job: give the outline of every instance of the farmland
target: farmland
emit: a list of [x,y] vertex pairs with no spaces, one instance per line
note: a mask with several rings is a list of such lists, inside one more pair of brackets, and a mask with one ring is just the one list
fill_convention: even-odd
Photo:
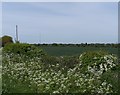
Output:
[[101,50],[106,51],[113,54],[117,54],[118,52],[118,48],[112,47],[92,47],[94,46],[90,47],[89,46],[83,47],[69,46],[40,46],[40,48],[42,48],[45,52],[46,50],[46,53],[50,54],[48,55],[57,56],[65,56],[66,55],[67,56],[78,55],[84,52],[88,51]]
[[90,47],[59,47],[55,46],[50,47],[46,46],[36,46],[28,44],[21,44],[17,43],[19,44],[10,44],[6,45],[3,49],[2,64],[2,92],[5,93],[100,93],[104,94],[109,93],[117,93],[118,89],[118,72],[119,68],[117,62],[118,57],[117,56],[117,48],[111,48],[109,47],[103,50],[104,49],[97,48],[97,49]]

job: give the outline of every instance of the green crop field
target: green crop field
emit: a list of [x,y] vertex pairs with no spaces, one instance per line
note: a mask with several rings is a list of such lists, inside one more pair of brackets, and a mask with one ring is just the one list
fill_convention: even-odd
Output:
[[102,50],[110,53],[117,54],[118,52],[118,48],[112,47],[88,47],[90,46],[83,47],[69,46],[40,46],[40,48],[41,48],[48,54],[54,56],[69,56],[78,55],[84,52],[89,51]]

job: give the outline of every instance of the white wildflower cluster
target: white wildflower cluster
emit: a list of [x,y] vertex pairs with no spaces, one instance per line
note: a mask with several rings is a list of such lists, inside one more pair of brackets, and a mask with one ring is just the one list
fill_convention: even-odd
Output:
[[[6,77],[6,75],[11,82],[11,86],[16,87],[16,84],[12,84],[15,80],[19,82],[28,83],[29,85],[29,89],[34,89],[34,92],[39,93],[83,93],[87,92],[96,93],[112,93],[112,85],[104,81],[99,80],[100,75],[102,74],[105,69],[105,71],[109,70],[115,66],[116,66],[114,62],[115,57],[111,56],[112,55],[107,55],[103,57],[105,63],[100,63],[98,69],[97,64],[93,66],[88,66],[88,72],[87,74],[81,73],[81,69],[80,67],[82,63],[80,61],[80,64],[76,64],[74,68],[69,68],[65,73],[65,68],[62,68],[56,71],[52,68],[55,67],[57,68],[61,66],[58,64],[49,64],[47,69],[43,70],[45,64],[41,62],[41,59],[36,57],[31,59],[29,59],[29,58],[23,61],[21,56],[12,54],[10,55],[5,55],[3,59],[3,77]],[[3,90],[7,92],[7,89],[5,89],[7,85],[6,81],[4,79],[3,84]],[[88,73],[91,72],[95,74],[92,76]],[[13,56],[17,56],[15,57],[13,59]],[[15,59],[18,58],[17,60]]]
[[[111,69],[117,65],[116,63],[117,57],[110,55],[105,55],[104,57],[98,58],[100,59],[96,61],[98,61],[103,60],[99,63],[97,63],[97,62],[92,64],[90,67],[88,64],[88,71],[89,71],[96,75],[96,76],[100,76],[101,75],[105,72],[106,72]],[[96,58],[97,60],[97,57]]]

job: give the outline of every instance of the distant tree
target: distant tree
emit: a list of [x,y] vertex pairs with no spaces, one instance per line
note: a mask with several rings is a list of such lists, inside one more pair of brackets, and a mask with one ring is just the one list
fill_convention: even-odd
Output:
[[6,44],[13,43],[13,41],[12,37],[8,36],[4,35],[6,36],[1,37],[0,39],[0,43],[3,48]]
[[53,43],[52,46],[58,46],[58,44],[57,43]]

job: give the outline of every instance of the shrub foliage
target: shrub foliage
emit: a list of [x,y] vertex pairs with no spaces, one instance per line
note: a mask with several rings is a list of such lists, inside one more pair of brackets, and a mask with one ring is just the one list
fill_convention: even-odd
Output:
[[[3,58],[3,68],[2,72],[3,79],[3,83],[2,87],[3,93],[93,93],[97,94],[100,93],[104,94],[109,93],[116,93],[117,91],[118,90],[114,88],[113,82],[109,81],[106,78],[102,79],[103,74],[112,71],[113,68],[117,66],[116,64],[117,60],[116,56],[106,53],[100,51],[90,52],[86,52],[80,55],[80,56],[77,61],[77,57],[63,57],[65,56],[59,57],[52,57],[47,56],[41,57],[42,54],[44,54],[41,49],[39,49],[34,46],[33,46],[26,44],[9,44],[4,47]],[[25,56],[30,56],[26,59]],[[117,74],[113,74],[114,76]]]
[[0,38],[0,41],[3,47],[7,44],[12,43],[13,43],[13,41],[12,37],[8,36],[2,36],[4,37]]
[[45,55],[45,54],[42,49],[39,48],[33,45],[28,44],[24,43],[17,43],[13,44],[9,44],[7,45],[3,48],[3,52],[5,52],[11,54],[12,53],[21,55],[25,55],[27,58],[27,56],[30,57],[39,57],[43,55]]

